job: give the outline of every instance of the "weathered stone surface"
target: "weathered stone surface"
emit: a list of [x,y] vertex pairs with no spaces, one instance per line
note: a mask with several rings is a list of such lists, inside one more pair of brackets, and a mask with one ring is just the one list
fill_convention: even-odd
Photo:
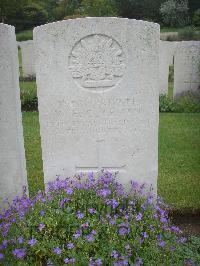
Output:
[[168,94],[168,86],[169,70],[169,66],[174,64],[173,63],[174,53],[175,53],[178,43],[176,42],[174,42],[160,41],[160,49],[159,66],[159,93],[162,94]]
[[158,87],[159,25],[142,21],[114,18],[84,18],[53,23],[38,27],[34,29],[34,43],[36,51],[36,68],[38,92],[44,173],[45,182],[52,180],[58,175],[64,177],[71,176],[79,172],[98,171],[102,168],[114,172],[119,170],[118,179],[123,183],[127,183],[131,178],[142,183],[152,184],[156,190],[157,184],[158,160],[158,98],[159,92]]
[[200,68],[199,70],[200,62],[200,41],[184,41],[180,42],[177,50],[176,51],[174,61],[174,98],[182,93],[189,91],[196,91],[200,90]]
[[19,47],[20,46],[22,53],[22,65],[23,77],[26,77],[35,76],[35,58],[34,45],[32,40],[27,40],[29,41],[18,42]]
[[22,186],[27,186],[25,159],[23,139],[20,97],[18,75],[18,69],[17,46],[15,36],[15,31],[14,27],[0,23],[0,28],[0,207],[3,207],[3,200],[6,196],[9,200],[22,193]]

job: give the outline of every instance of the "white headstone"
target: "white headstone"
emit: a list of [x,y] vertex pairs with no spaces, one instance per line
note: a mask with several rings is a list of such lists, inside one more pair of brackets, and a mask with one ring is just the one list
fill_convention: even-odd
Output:
[[159,64],[159,93],[162,94],[168,94],[168,86],[169,70],[169,66],[172,65],[173,65],[173,60],[175,51],[177,46],[177,42],[174,42],[160,41],[160,45]]
[[29,41],[18,42],[19,47],[20,46],[22,53],[22,65],[23,77],[27,77],[34,76],[35,78],[35,58],[34,45],[32,40],[27,40]]
[[22,193],[22,187],[27,185],[26,171],[23,138],[21,110],[19,86],[18,65],[17,46],[14,27],[0,23],[0,28],[0,207],[3,207],[3,200],[6,196],[9,200]]
[[36,66],[39,106],[44,174],[45,182],[55,179],[56,175],[63,177],[72,176],[76,173],[82,172],[97,171],[104,169],[114,172],[119,171],[118,178],[120,182],[126,184],[131,178],[142,183],[152,184],[156,190],[157,184],[158,160],[158,116],[159,104],[158,97],[159,25],[152,23],[134,20],[114,18],[84,18],[53,23],[38,27],[34,29],[34,42],[36,50]]
[[177,50],[176,50],[174,62],[174,98],[182,93],[189,91],[193,91],[194,92],[199,90],[200,92],[200,41],[184,41],[179,43],[179,45]]

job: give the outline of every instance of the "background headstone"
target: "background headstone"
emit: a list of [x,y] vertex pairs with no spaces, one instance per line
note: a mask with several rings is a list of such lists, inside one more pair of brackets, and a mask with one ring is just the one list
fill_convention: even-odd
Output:
[[119,172],[118,177],[119,181],[126,184],[131,178],[142,183],[152,184],[156,190],[157,184],[158,162],[158,127],[159,105],[158,75],[159,47],[159,25],[152,23],[134,20],[114,18],[84,18],[53,23],[38,27],[34,29],[34,43],[36,51],[36,68],[41,132],[44,175],[45,183],[54,179],[58,175],[64,178],[80,172],[98,171],[103,168],[112,172]]
[[174,42],[160,41],[160,45],[159,64],[159,93],[162,94],[168,94],[168,86],[169,70],[169,66],[172,65],[173,65],[173,60],[175,51],[178,44],[177,42]]
[[0,28],[0,207],[3,207],[3,200],[6,196],[10,200],[16,196],[22,194],[22,186],[27,186],[25,159],[22,125],[21,110],[19,86],[18,65],[17,46],[14,27],[0,23]]
[[200,41],[184,41],[179,43],[178,49],[176,51],[174,61],[174,98],[182,93],[189,91],[200,91]]
[[27,40],[29,41],[18,42],[19,47],[20,46],[22,53],[22,65],[23,77],[28,77],[32,76],[35,77],[35,58],[34,45],[32,40]]
[[160,39],[163,41],[173,41],[171,40],[176,41],[178,40],[178,32],[161,32],[160,35]]

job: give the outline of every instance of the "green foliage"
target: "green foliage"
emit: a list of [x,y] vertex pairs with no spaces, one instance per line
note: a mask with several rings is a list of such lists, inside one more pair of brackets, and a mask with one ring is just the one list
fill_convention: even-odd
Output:
[[33,1],[37,3],[41,6],[47,11],[48,15],[48,21],[54,21],[58,18],[56,18],[56,13],[55,11],[58,6],[60,2],[61,1],[55,0],[35,0]]
[[21,41],[32,40],[33,38],[33,31],[31,30],[26,30],[22,31],[16,34],[16,39],[17,41]]
[[55,10],[55,17],[58,19],[62,19],[67,16],[71,16],[77,14],[77,11],[81,4],[81,0],[61,0],[58,5],[56,9]]
[[200,26],[200,9],[198,9],[194,12],[193,19],[192,20],[194,25],[196,26]]
[[48,15],[47,11],[38,4],[34,3],[31,4],[27,5],[26,5],[23,10],[24,24],[24,28],[27,29],[34,28],[32,27],[38,26],[43,24],[47,21]]
[[20,82],[20,92],[21,100],[22,110],[25,111],[37,111],[38,103],[37,95],[37,91],[35,82]]
[[173,112],[175,109],[174,103],[172,99],[165,95],[160,95],[159,98],[159,111],[162,112]]
[[7,0],[0,0],[0,9],[1,21],[4,23],[10,24],[16,27],[17,30],[23,30],[24,17],[23,16],[23,7],[27,5],[29,0],[11,0],[13,1]]
[[175,112],[193,113],[199,113],[200,111],[200,93],[196,92],[198,93],[190,92],[186,92],[181,95],[174,100],[175,108]]
[[198,32],[194,26],[190,26],[186,27],[178,32],[178,39],[181,40],[187,40],[185,41],[194,40],[200,40],[200,32]]
[[115,1],[111,0],[82,0],[80,8],[76,11],[80,14],[81,14],[89,16],[98,16],[96,17],[105,16],[116,16],[117,14],[117,9],[115,3]]
[[159,108],[160,112],[167,112],[186,113],[199,113],[200,111],[200,93],[188,92],[185,93],[177,97],[173,101],[173,99],[165,95],[160,95],[159,100]]
[[187,243],[184,243],[181,248],[181,249],[183,256],[184,259],[187,260],[187,258],[191,258],[188,261],[190,264],[194,258],[195,257],[200,263],[200,237],[190,236],[188,239]]
[[160,12],[162,16],[164,24],[167,25],[174,27],[175,26],[183,26],[188,24],[189,22],[188,9],[188,0],[168,0],[162,4],[160,8]]
[[116,0],[117,6],[119,11],[119,15],[123,17],[139,19],[147,20],[151,20],[157,22],[161,21],[160,18],[159,10],[161,3],[165,0],[150,0],[152,1],[146,0]]
[[198,265],[200,257],[196,252],[195,245],[199,245],[197,239],[191,239],[189,245],[186,238],[182,237],[180,229],[172,225],[168,219],[167,206],[159,199],[154,206],[152,195],[144,192],[144,187],[132,181],[129,185],[129,189],[125,190],[123,186],[117,183],[111,173],[103,172],[95,176],[91,173],[87,176],[79,175],[71,179],[62,180],[58,179],[49,184],[46,194],[39,192],[34,199],[29,199],[25,195],[21,198],[16,197],[9,209],[2,213],[0,220],[0,238],[2,247],[1,258],[4,265],[61,265],[65,264],[76,265],[165,265],[184,265],[189,259]]
[[189,0],[189,12],[191,17],[192,17],[195,11],[200,8],[199,1],[200,0]]

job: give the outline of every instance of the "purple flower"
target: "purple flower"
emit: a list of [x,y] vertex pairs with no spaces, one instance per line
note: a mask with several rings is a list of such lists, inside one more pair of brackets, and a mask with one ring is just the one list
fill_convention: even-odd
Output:
[[80,226],[84,229],[90,228],[89,227],[89,223],[87,222],[83,224]]
[[104,197],[104,198],[110,195],[111,194],[111,190],[109,189],[103,189],[99,190],[97,194],[100,196]]
[[94,214],[98,212],[93,208],[89,208],[89,210],[88,210],[90,214]]
[[118,233],[119,231],[119,235],[126,235],[128,233],[128,229],[125,227],[120,227]]
[[148,204],[152,204],[153,202],[153,196],[149,196],[147,200],[147,202]]
[[132,254],[131,248],[129,244],[128,243],[125,247],[126,252],[128,255],[129,256],[133,255]]
[[40,211],[40,216],[44,216],[46,212],[43,210]]
[[179,243],[183,243],[187,241],[187,238],[186,237],[183,237],[179,238],[177,242]]
[[53,249],[53,252],[58,255],[60,255],[62,251],[59,247],[57,247]]
[[150,229],[151,231],[155,231],[155,229],[153,225],[150,225]]
[[69,187],[65,189],[65,192],[69,195],[73,194],[73,189],[70,187]]
[[139,184],[136,182],[132,180],[131,179],[131,183],[132,185],[134,190],[137,190],[139,188]]
[[135,264],[135,266],[141,266],[143,263],[141,258],[137,258]]
[[113,225],[117,222],[113,219],[110,219],[109,222],[109,224]]
[[126,256],[121,256],[123,257],[120,257],[118,261],[114,263],[114,266],[119,266],[128,265],[128,260]]
[[119,226],[118,233],[119,231],[119,235],[124,235],[128,234],[130,230],[129,229],[128,225],[124,223],[121,223]]
[[102,264],[102,260],[100,258],[95,261],[95,262],[97,266],[101,266]]
[[70,263],[70,259],[69,258],[65,258],[64,261],[65,265],[66,264]]
[[19,244],[22,244],[24,241],[23,237],[18,237],[18,239],[17,240]]
[[113,199],[111,200],[111,204],[114,210],[115,209],[117,208],[119,204],[117,200]]
[[145,232],[142,233],[143,238],[148,238],[148,234]]
[[5,249],[7,246],[8,242],[5,238],[2,242],[2,245]]
[[185,265],[191,266],[195,266],[196,265],[194,261],[191,259],[189,259],[185,261],[186,264]]
[[73,249],[74,248],[74,244],[71,242],[67,244],[67,248],[69,249]]
[[74,264],[76,260],[74,259],[76,258],[70,258],[72,259],[68,258],[65,258],[64,261],[65,264],[69,264],[70,263]]
[[91,234],[96,235],[97,234],[95,230],[93,230],[92,229]]
[[159,240],[158,243],[159,246],[163,248],[164,248],[166,244],[165,241],[161,240]]
[[84,216],[84,213],[82,213],[79,211],[78,211],[76,216],[77,216],[78,219],[80,219],[84,218],[85,214]]
[[94,174],[95,173],[92,172],[88,173],[88,178],[90,182],[94,182],[95,180]]
[[71,200],[68,198],[64,198],[64,199],[60,201],[60,207],[63,208],[64,208],[65,204],[69,202]]
[[89,266],[95,266],[95,261],[94,263],[93,258],[90,258],[89,261]]
[[166,218],[162,216],[160,219],[161,223],[167,223],[167,218]]
[[94,235],[92,234],[90,234],[86,236],[87,241],[90,242],[94,242],[95,238],[94,240]]
[[28,243],[30,246],[34,246],[36,244],[37,240],[33,238],[29,240]]
[[113,250],[111,254],[111,257],[117,259],[119,256],[118,252],[115,250]]
[[38,227],[38,230],[41,231],[45,228],[45,225],[41,223]]
[[177,226],[171,226],[170,230],[171,228],[171,231],[175,232],[179,234],[180,233],[182,233],[182,229],[181,231]]
[[76,239],[80,237],[81,235],[81,230],[79,228],[73,235],[74,238]]
[[3,253],[0,253],[0,259],[1,261],[4,257]]
[[142,219],[142,213],[139,212],[136,217],[136,221],[141,221]]
[[16,250],[12,250],[14,251],[12,252],[15,257],[21,259],[23,259],[26,255],[26,249],[14,249]]

